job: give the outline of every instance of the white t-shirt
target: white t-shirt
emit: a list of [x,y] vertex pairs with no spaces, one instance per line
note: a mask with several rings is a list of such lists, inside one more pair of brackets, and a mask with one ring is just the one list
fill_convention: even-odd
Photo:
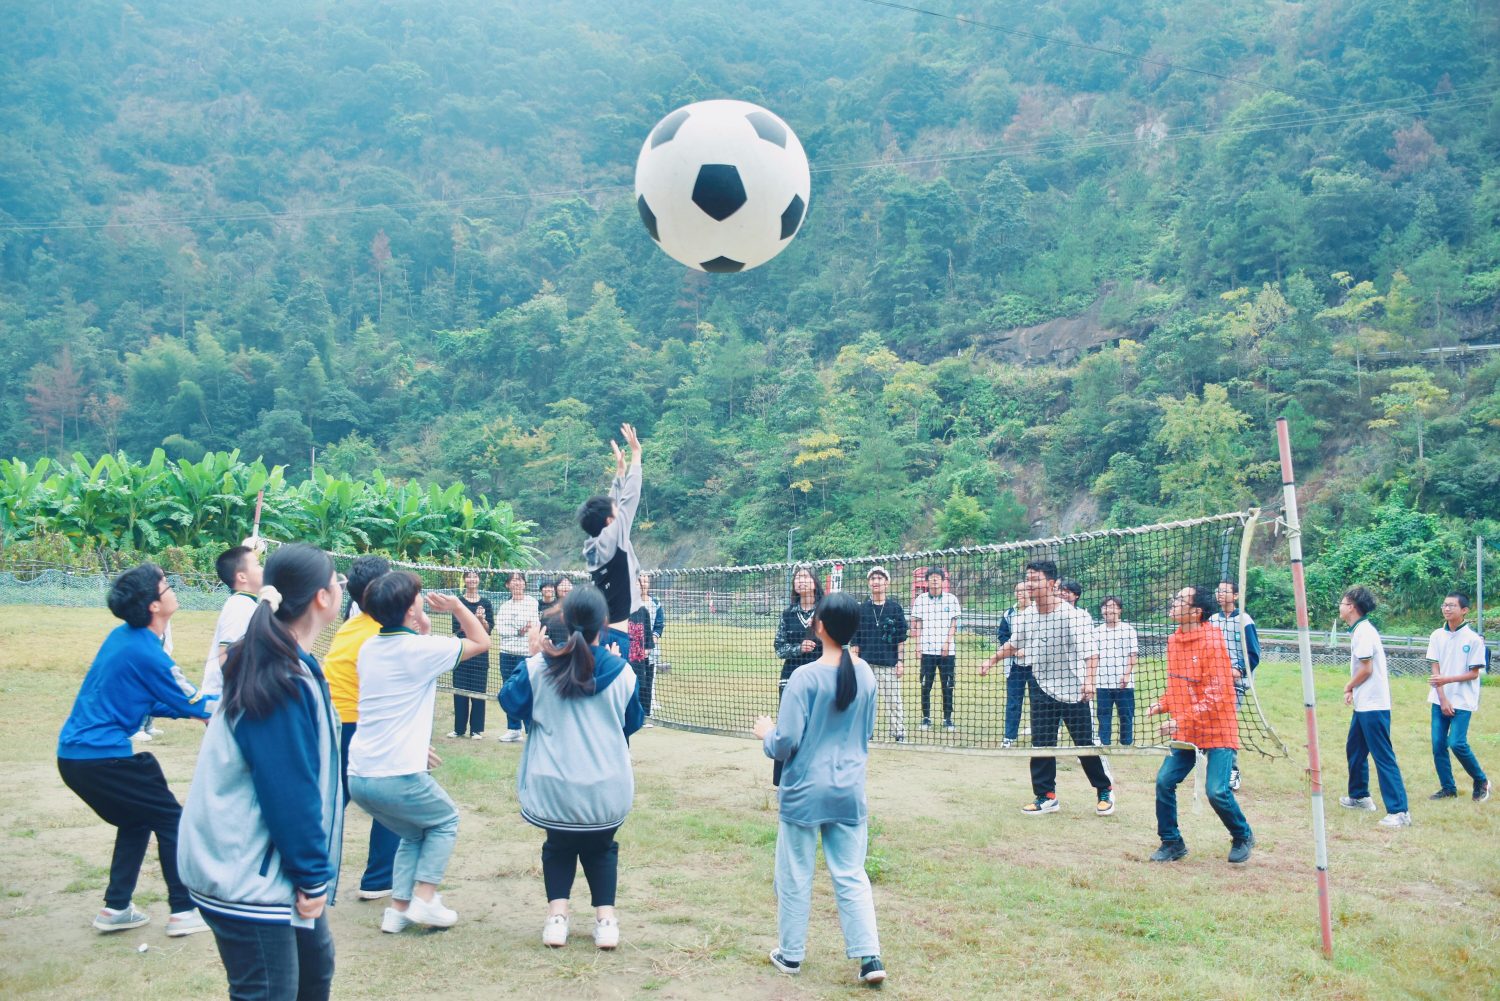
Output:
[[524,630],[528,630],[539,622],[539,603],[534,596],[524,595],[519,598],[512,598],[500,603],[495,609],[495,619],[494,630],[499,642],[499,652],[507,654],[525,656],[530,656],[528,636]]
[[1031,669],[1038,684],[1047,695],[1061,702],[1078,702],[1082,700],[1082,687],[1086,676],[1087,662],[1094,649],[1091,617],[1086,613],[1060,600],[1050,613],[1043,615],[1034,604],[1017,615],[1013,627],[1013,640]]
[[[1438,662],[1440,675],[1449,676],[1467,673],[1476,668],[1483,674],[1485,661],[1484,641],[1466,622],[1458,630],[1450,631],[1445,625],[1431,633],[1426,659]],[[1450,704],[1456,710],[1478,711],[1481,678],[1476,677],[1471,681],[1449,684],[1443,687]],[[1439,704],[1437,689],[1429,691],[1429,702],[1435,705]]]
[[1130,657],[1139,653],[1138,635],[1133,626],[1123,621],[1112,628],[1102,622],[1094,628],[1094,645],[1099,657],[1097,688],[1107,688],[1134,687],[1134,676],[1132,671],[1129,685],[1121,683],[1130,667]]
[[[912,619],[921,623],[920,655],[942,655],[949,638],[950,625],[961,616],[961,608],[957,599],[952,593],[946,593],[935,599],[925,590],[915,598],[911,612]],[[947,652],[952,655],[956,652],[951,646]]]
[[350,746],[348,775],[369,778],[409,775],[425,771],[432,730],[437,677],[458,665],[463,649],[463,637],[422,636],[403,629],[381,632],[364,643],[356,659],[359,682],[359,724]]
[[1370,676],[1353,690],[1352,711],[1390,710],[1392,706],[1389,685],[1386,656],[1378,630],[1368,620],[1362,619],[1351,630],[1351,659],[1350,666],[1351,678],[1360,670],[1362,661],[1369,660],[1372,668]]
[[242,638],[258,605],[258,599],[253,595],[238,591],[231,594],[225,603],[218,618],[213,638],[207,656],[200,692],[206,695],[221,695],[223,687],[222,669],[220,658],[225,649]]

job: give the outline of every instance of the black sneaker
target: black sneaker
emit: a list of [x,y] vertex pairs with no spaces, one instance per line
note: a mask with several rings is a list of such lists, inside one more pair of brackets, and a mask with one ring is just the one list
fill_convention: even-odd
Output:
[[1247,862],[1251,856],[1254,840],[1253,836],[1242,839],[1233,839],[1227,862],[1237,865]]
[[778,948],[769,952],[769,961],[781,972],[790,975],[796,975],[800,974],[801,961],[793,961],[783,958]]
[[862,960],[859,972],[859,981],[871,986],[878,986],[883,983],[887,975],[880,958],[876,957],[867,957]]
[[1429,796],[1429,800],[1439,800],[1458,797],[1456,789],[1441,789]]
[[926,730],[931,728],[932,724],[930,718],[924,717],[922,720],[920,725],[922,729]]
[[1486,779],[1483,783],[1476,783],[1472,795],[1472,800],[1477,803],[1487,801],[1490,797],[1491,783]]
[[1164,863],[1179,861],[1187,857],[1188,850],[1184,841],[1164,841],[1161,845],[1150,857],[1150,861]]

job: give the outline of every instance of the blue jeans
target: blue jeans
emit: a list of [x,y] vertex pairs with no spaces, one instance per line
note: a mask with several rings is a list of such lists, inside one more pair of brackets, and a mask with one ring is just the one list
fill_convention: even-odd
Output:
[[1439,705],[1431,705],[1432,718],[1431,735],[1435,768],[1443,791],[1457,792],[1449,755],[1450,750],[1476,785],[1484,783],[1487,779],[1467,741],[1467,733],[1472,712],[1468,710],[1456,710],[1451,717],[1444,715]]
[[1346,744],[1346,753],[1349,771],[1348,796],[1354,799],[1362,799],[1370,795],[1368,758],[1374,758],[1383,802],[1388,813],[1403,813],[1409,809],[1407,794],[1390,738],[1390,710],[1367,710],[1353,712]]
[[329,998],[335,966],[334,946],[326,913],[317,919],[312,928],[295,928],[288,924],[272,924],[230,919],[205,910],[201,914],[213,933],[227,977],[231,1001],[325,1001]]
[[[520,655],[504,653],[499,654],[499,667],[502,686],[518,669],[522,669],[526,658]],[[507,713],[506,718],[507,729],[517,731],[522,730],[523,722],[520,718]]]
[[[1206,783],[1208,800],[1234,840],[1250,839],[1252,831],[1229,787],[1229,773],[1234,761],[1234,750],[1227,748],[1211,748],[1201,751],[1207,756]],[[1173,748],[1159,770],[1156,783],[1156,809],[1159,837],[1164,842],[1183,842],[1178,825],[1176,788],[1192,771],[1199,752]]]
[[[377,820],[372,819],[368,842],[367,863],[359,888],[366,891],[387,890],[392,887],[394,858],[401,839]],[[353,737],[357,730],[357,722],[344,722],[341,729],[341,776],[346,807],[350,797],[347,771],[349,750]]]
[[805,958],[806,935],[811,905],[813,873],[818,838],[821,831],[825,860],[834,888],[848,959],[880,955],[872,893],[865,867],[868,833],[866,824],[850,825],[830,823],[815,827],[805,827],[782,821],[779,825],[776,847],[775,884],[778,900],[779,952],[788,960],[799,962]]
[[446,793],[426,771],[407,775],[373,778],[350,776],[350,790],[354,801],[402,839],[395,856],[392,888],[394,900],[410,900],[415,882],[438,884],[442,882],[455,843],[459,820],[456,808]]
[[1024,665],[1018,665],[1013,662],[1006,677],[1006,697],[1004,727],[1004,738],[1013,741],[1017,739],[1028,683],[1032,677],[1031,667]]
[[1117,709],[1120,723],[1120,744],[1128,746],[1133,744],[1133,721],[1135,702],[1133,688],[1099,688],[1096,693],[1096,709],[1098,720],[1098,732],[1100,743],[1107,746],[1111,744],[1112,730],[1112,708]]

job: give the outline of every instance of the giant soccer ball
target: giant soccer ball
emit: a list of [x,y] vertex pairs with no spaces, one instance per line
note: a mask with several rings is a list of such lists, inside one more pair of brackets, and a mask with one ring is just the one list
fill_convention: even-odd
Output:
[[635,179],[638,210],[649,234],[669,256],[694,269],[709,272],[736,272],[753,268],[771,259],[789,244],[805,217],[810,193],[810,173],[803,147],[789,126],[778,116],[754,104],[735,100],[710,100],[685,106],[664,117],[647,137],[637,161]]

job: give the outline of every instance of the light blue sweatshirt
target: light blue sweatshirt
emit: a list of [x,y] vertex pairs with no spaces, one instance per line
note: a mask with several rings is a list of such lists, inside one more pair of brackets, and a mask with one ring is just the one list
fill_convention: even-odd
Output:
[[865,822],[867,815],[865,789],[868,743],[873,734],[876,719],[877,693],[874,675],[864,660],[853,658],[858,693],[844,711],[836,709],[837,666],[815,661],[799,666],[786,684],[775,729],[763,739],[766,756],[785,763],[780,785],[780,818],[787,823],[808,827],[831,823],[854,825]]

